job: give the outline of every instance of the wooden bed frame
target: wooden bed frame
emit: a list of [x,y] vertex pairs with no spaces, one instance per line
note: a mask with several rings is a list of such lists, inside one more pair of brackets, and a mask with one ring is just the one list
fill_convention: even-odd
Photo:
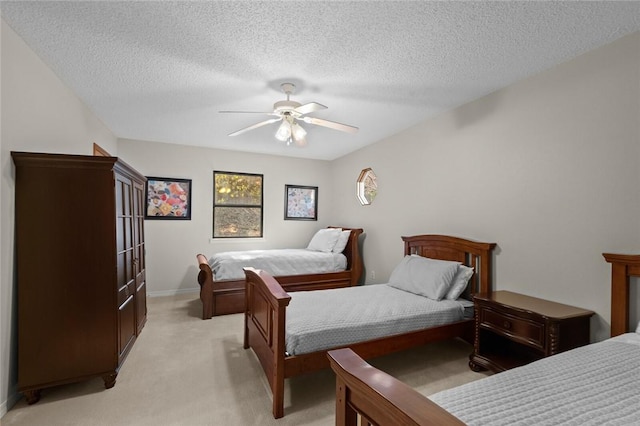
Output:
[[[244,338],[244,349],[252,348],[263,367],[272,391],[273,399],[273,416],[278,419],[284,415],[284,379],[306,373],[329,367],[329,361],[326,350],[300,355],[291,356],[285,354],[285,338],[286,308],[291,298],[277,281],[267,273],[246,267],[246,304]],[[474,268],[475,272],[468,287],[468,294],[491,291],[492,251],[496,244],[476,242],[450,236],[434,235],[421,235],[409,237],[402,237],[404,244],[404,255],[416,254],[426,257],[446,260],[459,261]],[[350,348],[364,358],[371,358],[440,340],[459,337],[472,341],[474,328],[473,318],[450,324],[353,344]]]
[[[281,276],[276,277],[279,282],[285,290],[290,291],[313,290],[344,287],[358,285],[363,272],[363,266],[359,243],[359,237],[364,231],[360,228],[341,228],[345,230],[351,230],[350,238],[343,252],[347,259],[347,267],[344,271],[324,273]],[[200,296],[203,306],[202,319],[209,319],[214,316],[244,312],[245,302],[245,279],[215,281],[207,257],[202,254],[197,254],[197,259],[199,266],[198,282],[200,286]]]
[[[336,372],[336,426],[375,425],[437,425],[444,426],[465,424],[457,418],[406,384],[371,366],[349,348],[344,348],[328,352],[331,368]],[[629,279],[633,276],[640,276],[640,255],[625,255],[604,253],[605,260],[612,264],[611,287],[611,337],[630,331],[629,320]]]

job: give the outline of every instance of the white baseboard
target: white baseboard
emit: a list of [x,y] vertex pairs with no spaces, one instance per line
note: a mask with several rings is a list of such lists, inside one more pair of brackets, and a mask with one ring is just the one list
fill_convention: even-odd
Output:
[[179,294],[192,293],[199,293],[200,289],[199,286],[198,288],[180,289],[176,290],[154,291],[149,291],[147,294],[148,297],[174,296]]
[[[21,396],[21,394],[17,393],[12,394],[14,395],[9,396],[8,400],[0,402],[0,421],[2,418],[8,411],[11,408],[20,400]],[[1,425],[1,420],[0,423]]]

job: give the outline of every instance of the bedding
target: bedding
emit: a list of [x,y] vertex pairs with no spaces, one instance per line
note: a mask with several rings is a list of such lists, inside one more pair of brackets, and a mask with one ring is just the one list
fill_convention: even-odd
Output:
[[344,271],[347,266],[346,256],[342,253],[326,252],[307,249],[271,249],[269,250],[257,250],[221,252],[212,257],[210,264],[215,280],[234,279],[244,279],[243,267],[249,266],[267,271],[274,276],[308,274]]
[[451,300],[455,300],[459,298],[466,288],[470,279],[473,275],[474,271],[473,269],[462,264],[458,266],[458,269],[448,290],[444,298]]
[[501,425],[577,425],[640,425],[640,327],[633,333],[629,318],[629,307],[637,305],[637,300],[630,300],[630,278],[640,276],[640,255],[603,253],[605,259],[612,264],[611,285],[611,339],[564,352],[451,389],[426,397],[404,383],[366,363],[353,348],[340,348],[328,352],[328,357],[336,376],[336,425],[359,424],[395,425],[399,424],[420,426]]
[[427,297],[434,300],[440,300],[446,295],[457,272],[460,262],[449,261],[434,259],[418,256],[411,255],[405,256],[392,272],[389,281],[389,285],[408,292]]
[[326,229],[321,229],[316,232],[308,244],[307,249],[312,250],[324,252],[332,252],[343,230],[339,228],[324,228]]
[[[245,277],[242,268],[251,266],[266,270],[273,274],[286,291],[300,291],[341,288],[359,285],[363,271],[363,265],[360,249],[360,238],[363,233],[362,228],[331,227],[316,231],[307,248],[295,248],[296,256],[304,256],[289,260],[288,255],[280,249],[266,250],[253,250],[241,252],[224,252],[220,258],[208,257],[201,253],[196,255],[199,270],[197,280],[200,287],[200,299],[202,303],[202,319],[209,319],[215,316],[244,312],[245,306]],[[263,256],[274,255],[276,264],[270,264]],[[258,258],[256,263],[243,257],[254,253]]]
[[437,301],[392,287],[386,284],[377,284],[337,289],[290,293],[291,300],[287,310],[286,333],[286,349],[288,354],[295,355],[333,348],[390,335],[398,334],[459,321],[465,318],[465,303],[445,299]]
[[533,363],[432,395],[430,399],[469,425],[490,425],[494,426],[533,425],[539,426],[565,424],[570,425],[589,425],[598,426],[606,424],[628,425],[640,423],[640,334],[629,333],[605,341],[578,348],[539,360]]

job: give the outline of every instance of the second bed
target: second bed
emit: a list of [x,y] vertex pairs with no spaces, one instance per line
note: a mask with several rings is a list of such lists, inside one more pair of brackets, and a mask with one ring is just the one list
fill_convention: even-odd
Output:
[[[491,291],[491,271],[493,243],[483,243],[450,236],[436,235],[420,235],[404,238],[404,259],[391,276],[390,283],[320,291],[286,293],[275,279],[267,273],[251,268],[246,269],[246,302],[244,344],[245,349],[252,348],[264,369],[273,394],[273,417],[278,418],[284,415],[284,379],[328,367],[327,350],[348,346],[363,358],[370,358],[449,338],[461,337],[468,341],[473,339],[473,317],[468,308],[471,294]],[[464,266],[466,288],[460,297],[450,294],[450,283],[455,282]],[[412,285],[423,280],[425,276],[431,276],[433,286],[422,288]]]

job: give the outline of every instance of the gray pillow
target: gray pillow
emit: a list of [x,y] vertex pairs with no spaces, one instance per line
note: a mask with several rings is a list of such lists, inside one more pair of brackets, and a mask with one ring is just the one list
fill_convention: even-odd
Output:
[[457,272],[445,297],[447,299],[451,300],[455,300],[459,298],[466,288],[469,280],[474,273],[474,269],[470,267],[460,264],[458,268]]
[[417,256],[411,256],[409,255],[404,257],[392,273],[389,280],[389,285],[396,288],[435,300],[441,300],[447,293],[460,264],[460,262],[445,261]]

